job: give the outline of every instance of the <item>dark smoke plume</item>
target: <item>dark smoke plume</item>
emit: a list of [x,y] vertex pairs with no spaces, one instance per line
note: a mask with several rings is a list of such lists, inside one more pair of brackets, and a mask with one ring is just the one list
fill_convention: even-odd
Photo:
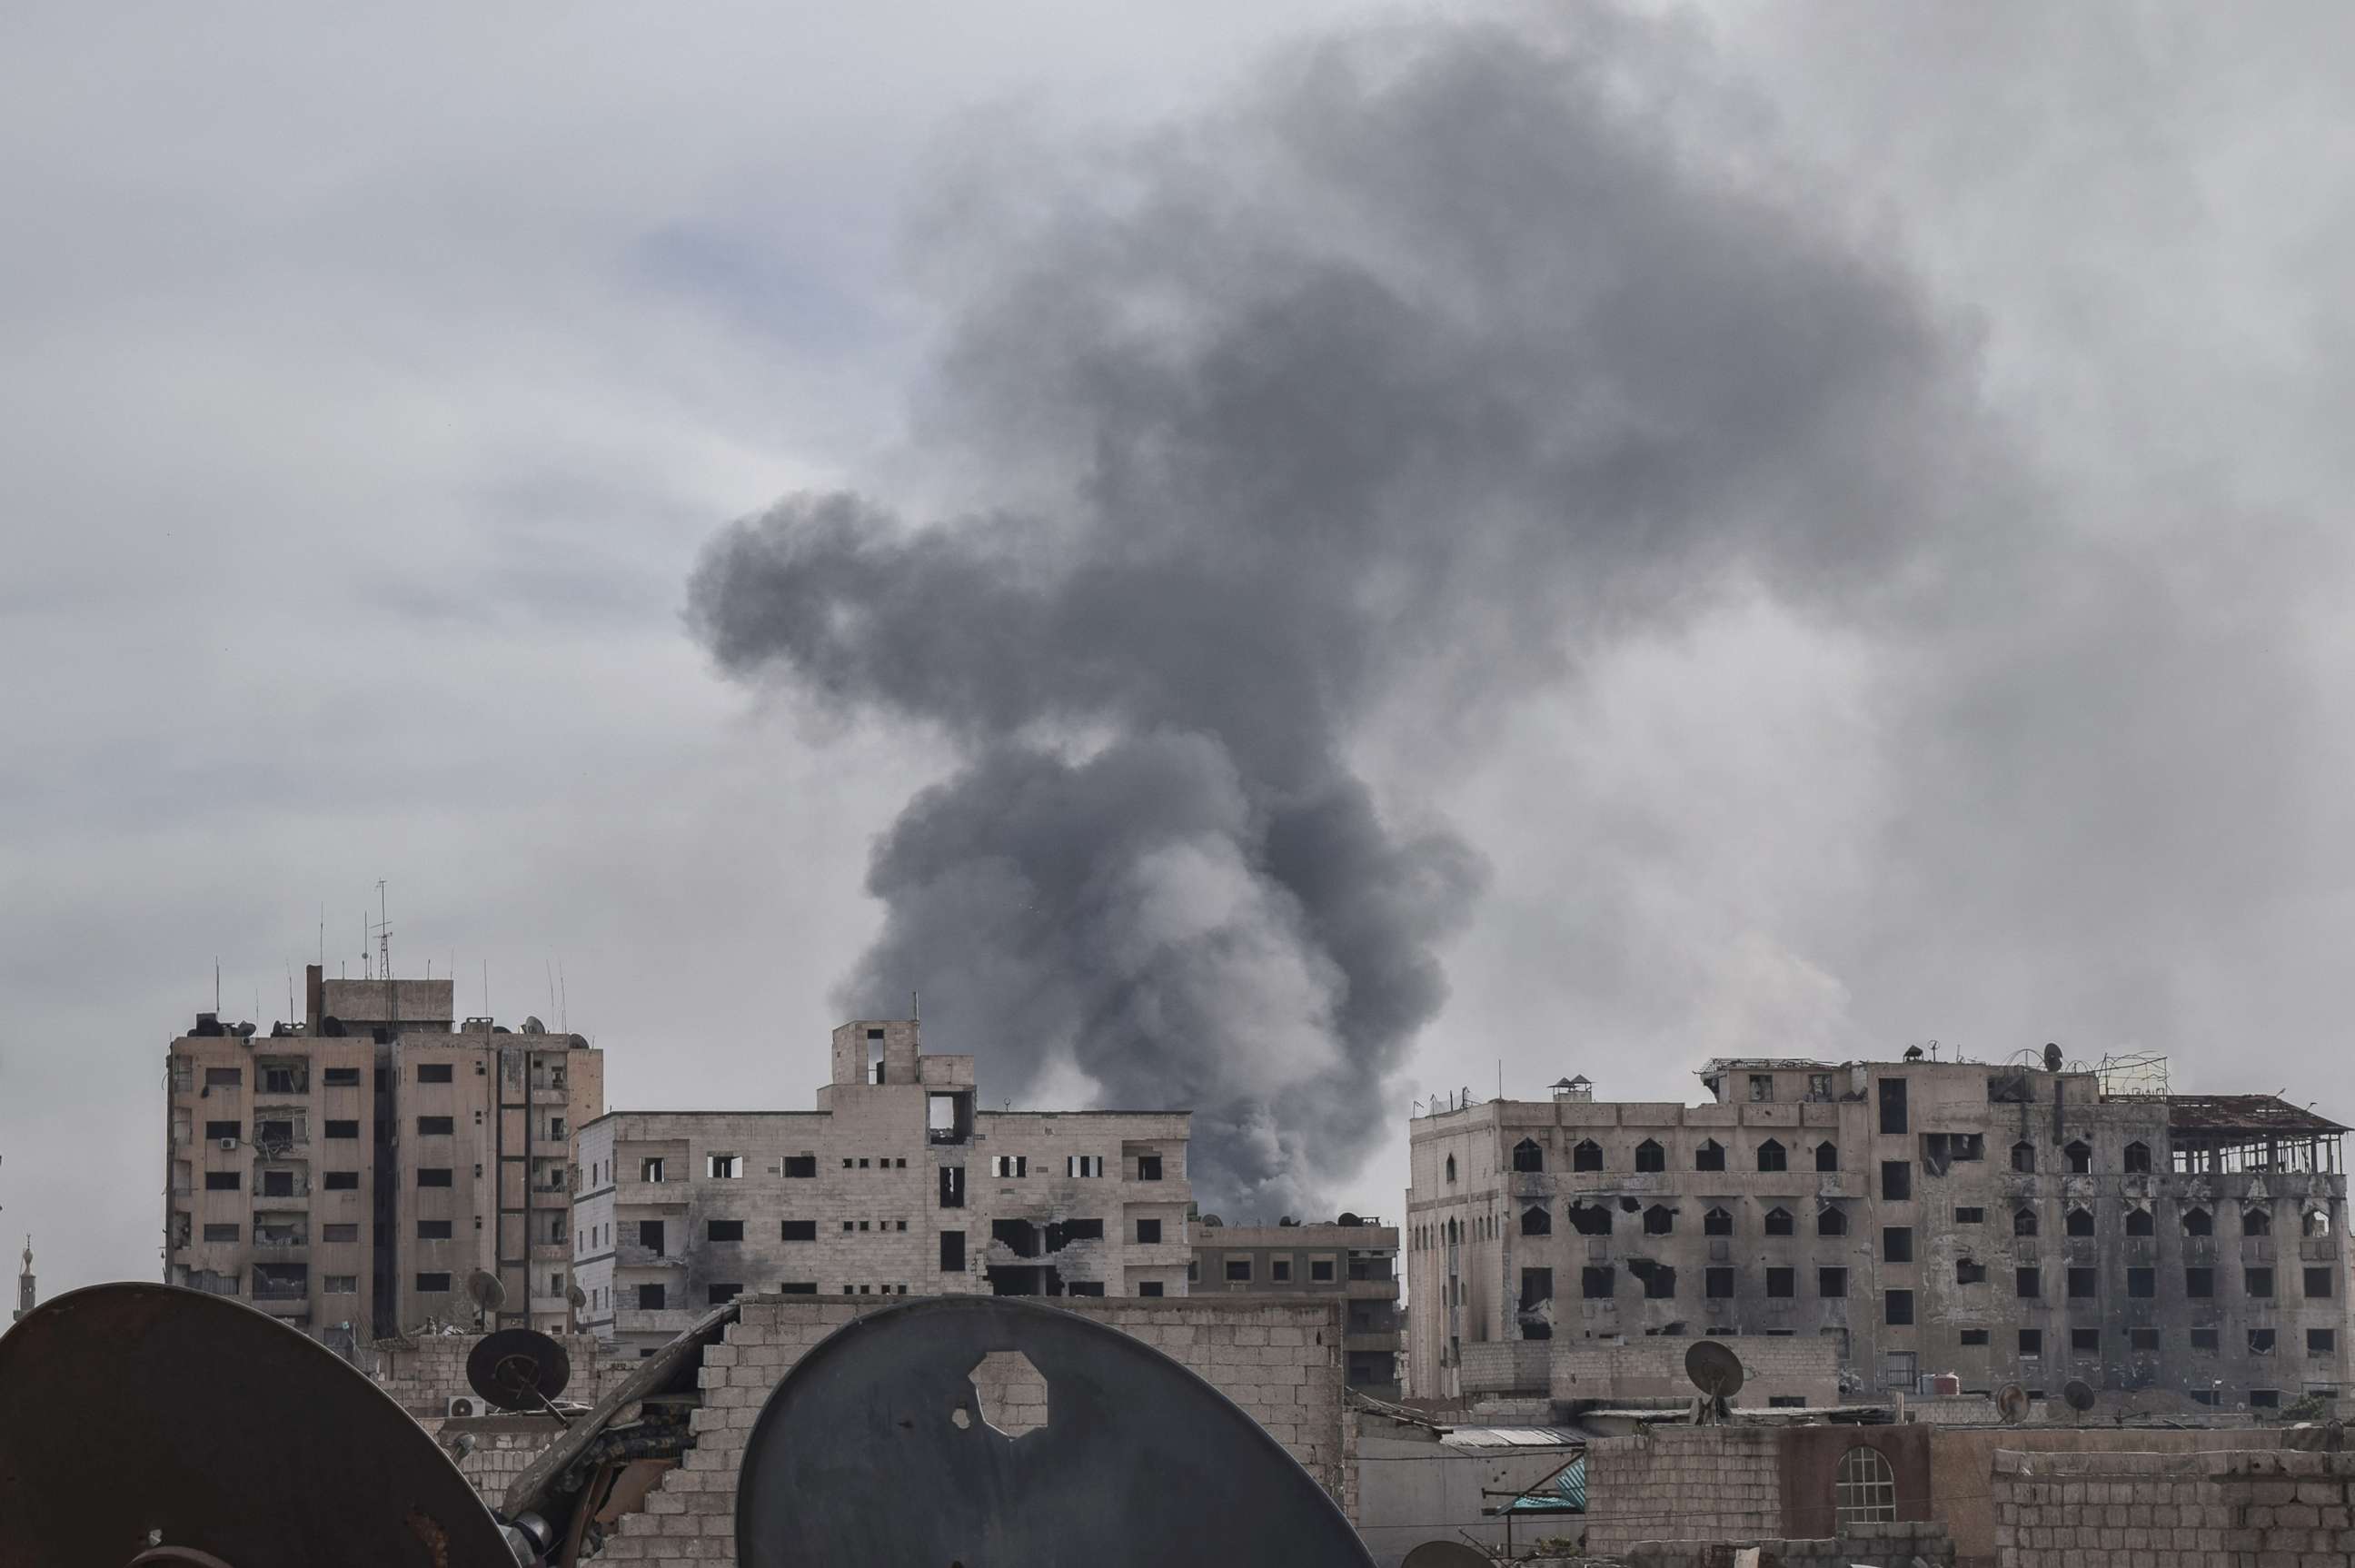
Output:
[[1452,835],[1393,821],[1351,760],[1369,722],[1420,701],[1433,747],[1476,743],[1481,717],[1613,639],[1677,623],[1740,591],[1870,620],[1970,528],[1957,508],[1985,455],[1967,362],[1909,283],[1764,168],[1677,133],[1706,74],[1647,25],[1427,23],[1297,50],[1220,112],[1115,152],[967,181],[926,265],[957,297],[927,412],[964,516],[919,522],[856,494],[797,495],[719,537],[692,580],[691,617],[726,670],[938,728],[963,757],[952,778],[915,796],[875,852],[869,881],[889,919],[841,998],[851,1013],[892,1011],[920,984],[927,1011],[1011,1093],[1067,1058],[1116,1106],[1195,1109],[1195,1180],[1207,1208],[1267,1214],[1318,1202],[1349,1174],[1393,1104],[1386,1082],[1446,996],[1437,953],[1482,883],[1479,861]]

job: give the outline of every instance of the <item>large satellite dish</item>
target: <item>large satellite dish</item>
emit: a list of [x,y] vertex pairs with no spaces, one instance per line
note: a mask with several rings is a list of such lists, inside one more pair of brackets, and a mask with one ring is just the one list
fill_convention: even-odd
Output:
[[2030,1402],[2026,1390],[2017,1382],[2004,1385],[1998,1392],[1995,1401],[1998,1416],[2007,1424],[2016,1424],[2024,1420],[2030,1411]]
[[2062,1389],[2062,1398],[2067,1406],[2080,1416],[2093,1408],[2095,1403],[2095,1391],[2086,1382],[2081,1380],[2071,1380]]
[[486,1315],[497,1312],[506,1305],[506,1291],[504,1285],[497,1276],[488,1271],[478,1268],[469,1274],[466,1288],[467,1294],[480,1313]]
[[34,1309],[0,1339],[0,1382],[10,1415],[0,1423],[0,1563],[106,1568],[148,1565],[292,1568],[327,1563],[381,1564],[390,1568],[514,1568],[516,1558],[492,1515],[419,1424],[361,1373],[304,1335],[233,1299],[163,1285],[122,1282],[68,1292]]
[[1273,1437],[1210,1385],[1169,1358],[1112,1327],[1052,1308],[991,1296],[914,1299],[855,1320],[810,1350],[771,1394],[750,1435],[738,1478],[735,1560],[741,1568],[794,1568],[825,1563],[1220,1563],[1222,1568],[1370,1568],[1371,1558],[1330,1497]]
[[470,1387],[492,1406],[510,1412],[538,1412],[547,1408],[566,1387],[570,1377],[569,1356],[558,1342],[544,1333],[521,1328],[501,1330],[483,1337],[469,1354],[466,1371]]
[[1722,1405],[1742,1389],[1746,1377],[1740,1357],[1728,1347],[1710,1339],[1694,1341],[1685,1355],[1685,1368],[1688,1377],[1704,1395]]
[[1408,1552],[1400,1568],[1493,1568],[1492,1559],[1460,1541],[1435,1540],[1422,1543]]

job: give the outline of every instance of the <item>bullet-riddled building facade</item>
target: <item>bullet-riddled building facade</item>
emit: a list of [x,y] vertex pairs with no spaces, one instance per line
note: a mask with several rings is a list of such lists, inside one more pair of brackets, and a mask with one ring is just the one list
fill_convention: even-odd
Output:
[[842,1296],[983,1293],[1047,1296],[1184,1296],[1188,1253],[1188,1113],[981,1111],[971,1056],[922,1052],[915,1020],[856,1021],[833,1031],[830,1076],[813,1112],[613,1112],[585,1125],[578,1141],[579,1189],[573,1200],[574,1267],[588,1298],[581,1325],[624,1350],[650,1351],[714,1305],[748,1292]]
[[167,1051],[166,1281],[235,1296],[325,1340],[346,1347],[438,1324],[474,1322],[467,1283],[478,1269],[499,1279],[504,1303],[491,1325],[564,1331],[571,1326],[570,1142],[577,1129],[602,1109],[602,1056],[581,1037],[548,1034],[534,1019],[514,1032],[485,1018],[454,1020],[450,980],[328,980],[315,965],[307,970],[305,1018],[264,1035],[205,1016]]
[[2057,1394],[2073,1379],[2103,1391],[2169,1390],[2196,1403],[2258,1412],[2341,1392],[2349,1367],[2341,1125],[2272,1096],[2105,1093],[2100,1073],[2062,1070],[2057,1050],[2037,1065],[1924,1061],[1832,1064],[1799,1060],[1714,1060],[1701,1073],[1712,1098],[1703,1105],[1595,1101],[1582,1080],[1564,1081],[1549,1102],[1498,1101],[1432,1114],[1413,1121],[1407,1256],[1411,1297],[1409,1392],[1446,1399],[1467,1392],[1465,1348],[1503,1340],[1785,1336],[1829,1339],[1850,1397],[1932,1391],[1950,1373],[1962,1390]]

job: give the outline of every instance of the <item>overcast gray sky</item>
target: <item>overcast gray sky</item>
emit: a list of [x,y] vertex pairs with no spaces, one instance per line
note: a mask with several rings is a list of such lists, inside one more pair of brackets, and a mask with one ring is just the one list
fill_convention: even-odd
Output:
[[[940,357],[976,330],[976,265],[1010,255],[1075,166],[1182,144],[1264,198],[1285,71],[1335,37],[1425,37],[1433,10],[1214,0],[1149,9],[1080,4],[784,5],[503,11],[12,7],[0,25],[0,1235],[36,1234],[45,1292],[159,1267],[162,1046],[210,1000],[268,1025],[306,959],[358,966],[362,919],[387,878],[401,971],[457,969],[464,1009],[546,1013],[559,963],[570,1024],[604,1046],[615,1105],[806,1104],[839,987],[886,927],[864,884],[874,837],[970,754],[936,718],[722,674],[686,618],[688,576],[718,529],[800,490],[846,487],[927,519],[1028,504],[1027,457],[933,452],[926,438],[975,399]],[[1823,446],[1907,498],[1903,550],[1767,551],[1692,592],[1537,601],[1539,653],[1469,703],[1464,657],[1401,659],[1348,724],[1339,749],[1398,833],[1453,833],[1485,869],[1461,919],[1436,940],[1448,996],[1375,1083],[1388,1115],[1355,1172],[1315,1167],[1330,1206],[1397,1211],[1409,1100],[1441,1085],[1526,1093],[1582,1069],[1610,1096],[1685,1096],[1711,1052],[1870,1053],[1932,1039],[1990,1058],[2057,1039],[2075,1056],[2165,1050],[2179,1087],[2273,1091],[2355,1112],[2336,989],[2350,910],[2348,484],[2355,116],[2338,77],[2355,24],[2344,8],[1999,5],[1899,9],[1859,3],[1681,9],[1569,32],[1508,8],[1488,14],[1591,71],[1619,141],[1851,259],[1923,333],[1928,382],[1972,411]],[[1711,339],[1690,384],[1756,382],[1779,333]],[[986,1019],[950,1015],[932,1043],[1004,1057]],[[1092,1080],[1060,1062],[1044,1092],[1084,1093]]]

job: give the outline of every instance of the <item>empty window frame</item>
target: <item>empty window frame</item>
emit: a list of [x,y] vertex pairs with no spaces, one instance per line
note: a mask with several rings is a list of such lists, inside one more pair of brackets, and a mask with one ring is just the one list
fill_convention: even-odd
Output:
[[1027,1155],[1001,1155],[992,1157],[992,1176],[1001,1179],[1027,1177]]
[[[1590,1139],[1579,1142],[1572,1149],[1572,1171],[1599,1171],[1604,1168],[1603,1150],[1599,1145]],[[1449,1178],[1453,1179],[1452,1169]]]
[[1637,1144],[1634,1154],[1635,1168],[1638,1173],[1654,1173],[1666,1171],[1665,1149],[1657,1141],[1647,1138]]
[[1723,1172],[1726,1168],[1725,1148],[1712,1139],[1706,1139],[1695,1149],[1695,1170],[1705,1172]]
[[1544,1168],[1544,1158],[1542,1147],[1533,1140],[1524,1137],[1514,1147],[1511,1153],[1511,1168],[1517,1172],[1541,1172]]
[[1721,1207],[1712,1207],[1704,1212],[1704,1234],[1710,1236],[1730,1236],[1733,1233],[1734,1226],[1732,1216],[1728,1211]]
[[1781,1142],[1769,1138],[1758,1146],[1755,1156],[1756,1169],[1762,1172],[1776,1173],[1785,1171],[1787,1168],[1786,1151]]
[[453,1064],[446,1062],[421,1062],[417,1067],[415,1081],[419,1083],[450,1083],[453,1082]]
[[1768,1236],[1790,1236],[1795,1234],[1795,1218],[1788,1210],[1778,1205],[1768,1209],[1763,1218],[1763,1232]]
[[1098,1155],[1071,1155],[1066,1157],[1067,1178],[1088,1179],[1101,1179],[1104,1173],[1104,1157]]
[[1158,1244],[1162,1239],[1162,1221],[1156,1218],[1142,1218],[1135,1221],[1135,1242],[1140,1244]]
[[1858,1444],[1843,1452],[1836,1468],[1834,1493],[1836,1524],[1843,1534],[1858,1524],[1892,1522],[1897,1519],[1894,1471],[1886,1457],[1869,1445]]
[[1912,1196],[1912,1164],[1907,1161],[1882,1161],[1881,1167],[1881,1196],[1883,1201],[1908,1201]]
[[741,1155],[730,1153],[714,1153],[707,1155],[707,1176],[713,1179],[741,1179],[744,1162]]
[[1835,1172],[1838,1170],[1838,1152],[1836,1143],[1825,1141],[1817,1144],[1815,1148],[1815,1168],[1817,1172]]
[[707,1243],[741,1243],[743,1238],[743,1221],[740,1219],[712,1219],[707,1221]]
[[1913,1233],[1911,1227],[1883,1227],[1882,1235],[1882,1261],[1889,1263],[1911,1263],[1914,1260]]

